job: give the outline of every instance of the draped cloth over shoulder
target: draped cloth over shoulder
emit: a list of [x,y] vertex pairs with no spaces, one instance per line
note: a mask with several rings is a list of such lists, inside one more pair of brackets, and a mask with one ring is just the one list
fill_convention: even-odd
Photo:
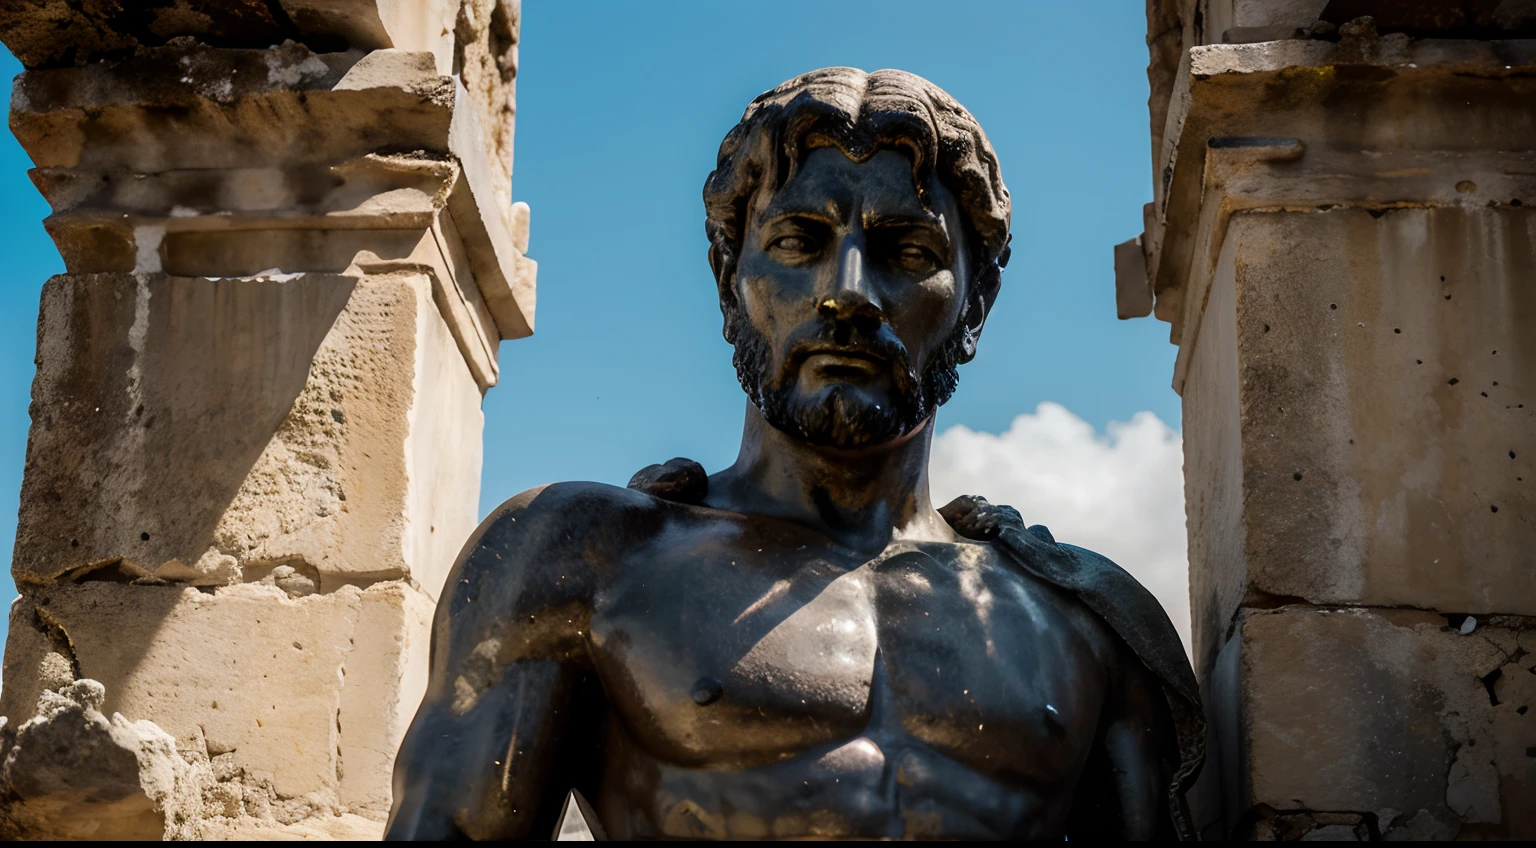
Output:
[[1107,558],[1082,548],[1056,543],[1044,526],[1027,527],[1018,513],[1010,507],[990,504],[981,498],[966,496],[956,500],[939,511],[961,536],[990,541],[1028,573],[1074,595],[1089,609],[1100,617],[1160,681],[1176,730],[1179,760],[1170,764],[1173,777],[1168,790],[1168,805],[1174,826],[1181,839],[1198,839],[1184,796],[1197,777],[1204,759],[1205,721],[1197,680],[1173,624],[1156,598],[1133,577]]

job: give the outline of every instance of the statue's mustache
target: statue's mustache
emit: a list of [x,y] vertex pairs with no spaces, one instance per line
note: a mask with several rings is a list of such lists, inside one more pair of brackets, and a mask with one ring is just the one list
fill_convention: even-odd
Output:
[[916,391],[919,377],[914,370],[906,347],[884,322],[873,333],[857,332],[849,322],[837,320],[813,320],[796,329],[786,341],[781,366],[774,382],[780,387],[791,383],[806,360],[815,355],[833,353],[875,360],[887,364],[900,392]]

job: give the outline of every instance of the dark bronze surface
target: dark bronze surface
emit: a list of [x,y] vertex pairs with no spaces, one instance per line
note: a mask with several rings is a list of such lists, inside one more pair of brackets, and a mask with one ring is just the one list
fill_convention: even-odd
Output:
[[902,72],[823,69],[758,97],[726,140],[704,193],[726,336],[750,401],[737,463],[710,477],[687,459],[643,469],[628,488],[569,482],[524,492],[490,515],[464,549],[436,613],[429,690],[398,757],[389,838],[548,838],[573,787],[589,798],[608,837],[1139,838],[1175,835],[1180,790],[1198,767],[1198,700],[1176,636],[1154,601],[1113,565],[1024,526],[1013,511],[965,498],[937,512],[929,502],[927,471],[934,412],[955,387],[955,367],[972,357],[1007,258],[1008,197],[986,136],[961,106],[927,82]]

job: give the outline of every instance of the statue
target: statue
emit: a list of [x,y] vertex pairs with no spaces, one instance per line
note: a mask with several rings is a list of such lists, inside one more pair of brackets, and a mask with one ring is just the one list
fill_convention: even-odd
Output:
[[1010,201],[989,141],[971,114],[935,85],[906,72],[829,68],[800,76],[756,98],[724,142],[704,189],[709,255],[735,365],[749,401],[738,460],[713,476],[682,458],[641,471],[626,489],[591,483],[552,484],[517,496],[486,518],[452,572],[436,614],[429,689],[398,756],[389,838],[549,838],[572,791],[608,838],[1155,838],[1192,835],[1182,796],[1201,765],[1204,729],[1196,683],[1175,631],[1153,597],[1111,562],[1024,524],[1012,509],[964,497],[935,512],[929,500],[927,471],[935,411],[957,387],[957,366],[972,359],[1008,257]]

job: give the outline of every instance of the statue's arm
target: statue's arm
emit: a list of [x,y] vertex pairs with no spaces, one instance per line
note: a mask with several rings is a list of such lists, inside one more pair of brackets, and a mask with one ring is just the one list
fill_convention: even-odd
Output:
[[1178,755],[1175,731],[1159,680],[1122,643],[1117,649],[1096,743],[1077,785],[1067,827],[1068,839],[1130,840],[1177,839],[1167,795]]
[[1168,794],[1172,774],[1171,763],[1177,762],[1177,741],[1161,683],[1139,660],[1126,651],[1117,700],[1103,735],[1104,754],[1111,767],[1112,782],[1120,812],[1119,839],[1142,840],[1175,838]]
[[434,618],[428,690],[398,753],[394,774],[394,803],[385,837],[390,839],[547,838],[568,785],[556,786],[563,744],[572,733],[595,739],[601,728],[571,726],[591,671],[584,641],[593,569],[570,550],[573,534],[562,515],[559,492],[546,496],[537,490],[515,498],[486,520],[471,539],[449,577]]

